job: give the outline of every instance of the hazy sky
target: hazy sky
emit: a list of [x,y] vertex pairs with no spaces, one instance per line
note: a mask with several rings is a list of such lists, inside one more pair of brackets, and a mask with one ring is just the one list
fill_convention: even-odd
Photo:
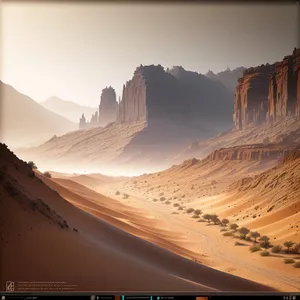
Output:
[[228,66],[232,68],[243,66],[248,67],[276,61],[291,53],[294,47],[299,47],[297,30],[299,23],[296,4],[286,5],[273,4],[265,5],[243,4],[239,5],[227,4],[135,4],[105,3],[98,2],[73,4],[67,2],[63,4],[55,3],[40,4],[36,2],[20,3],[2,3],[1,70],[0,79],[40,102],[53,95],[85,105],[98,106],[101,90],[108,85],[112,85],[119,95],[125,82],[131,78],[136,67],[141,64],[160,64],[166,67],[181,65],[187,69],[205,73],[210,69],[216,72],[222,71]]

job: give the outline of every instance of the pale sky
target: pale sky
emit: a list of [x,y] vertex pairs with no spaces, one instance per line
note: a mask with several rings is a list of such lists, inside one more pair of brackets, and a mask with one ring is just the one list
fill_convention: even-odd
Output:
[[210,70],[217,72],[224,70],[228,66],[232,68],[243,66],[248,67],[276,61],[291,53],[294,47],[299,47],[299,22],[296,4],[281,5],[277,4],[242,4],[238,5],[228,4],[139,4],[129,3],[125,4],[104,2],[76,3],[67,2],[62,5],[58,2],[42,4],[30,2],[2,3],[1,64],[0,79],[40,102],[51,96],[55,96],[84,105],[98,106],[101,90],[111,84],[119,95],[125,82],[131,78],[136,67],[142,64],[160,64],[165,67],[181,65],[186,69],[204,73]]

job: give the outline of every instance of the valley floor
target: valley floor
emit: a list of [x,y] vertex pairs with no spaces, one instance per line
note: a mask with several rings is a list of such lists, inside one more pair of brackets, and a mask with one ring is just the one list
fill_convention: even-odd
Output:
[[[235,242],[240,240],[232,236],[226,237],[220,231],[222,227],[208,224],[207,222],[198,222],[198,219],[193,219],[185,210],[179,211],[173,205],[174,201],[169,205],[159,201],[154,201],[148,194],[133,187],[132,181],[105,183],[97,186],[96,182],[88,187],[91,188],[82,190],[82,186],[70,180],[56,178],[56,183],[72,190],[75,194],[84,195],[85,201],[72,199],[60,191],[57,191],[69,201],[80,208],[113,224],[135,235],[185,257],[218,270],[269,286],[281,291],[300,291],[300,270],[282,262],[285,258],[291,255],[281,254],[262,257],[257,253],[253,253],[249,251],[250,242],[245,241],[242,246],[235,246]],[[109,203],[97,202],[97,193],[107,196],[116,200]],[[211,196],[211,200],[223,202],[229,195],[221,192],[218,196]],[[292,255],[295,260],[300,260],[300,255]],[[173,195],[164,195],[167,199]],[[185,209],[185,203],[181,202]]]

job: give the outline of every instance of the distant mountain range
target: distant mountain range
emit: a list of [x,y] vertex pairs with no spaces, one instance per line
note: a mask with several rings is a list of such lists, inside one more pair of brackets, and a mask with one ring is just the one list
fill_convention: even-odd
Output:
[[238,82],[238,79],[242,77],[243,76],[243,72],[247,69],[243,67],[238,67],[238,68],[231,70],[228,68],[224,71],[217,73],[216,74],[211,71],[208,71],[205,75],[210,79],[219,81],[228,88],[231,92],[235,92],[236,87]]
[[19,92],[11,86],[0,81],[0,90],[1,96],[0,100],[1,112],[1,122],[0,129],[2,142],[6,142],[11,147],[17,147],[32,146],[46,141],[55,134],[62,134],[77,129],[77,125],[74,123],[59,115],[48,110],[36,102],[28,96]]
[[68,119],[73,122],[78,123],[81,116],[84,112],[86,118],[89,120],[93,114],[97,111],[97,107],[82,106],[78,104],[71,101],[69,101],[63,100],[57,97],[53,96],[44,101],[39,103],[40,104],[47,109],[62,116],[67,119]]

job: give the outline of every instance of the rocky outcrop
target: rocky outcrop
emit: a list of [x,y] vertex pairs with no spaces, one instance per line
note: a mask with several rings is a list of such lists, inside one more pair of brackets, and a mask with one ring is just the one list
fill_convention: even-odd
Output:
[[234,115],[233,117],[235,128],[239,130],[251,126],[255,126],[267,121],[270,122],[276,122],[289,116],[300,116],[300,49],[294,49],[292,55],[286,56],[282,61],[269,65],[263,65],[255,68],[251,68],[244,71],[243,76],[239,79],[234,101]]
[[243,129],[251,125],[254,126],[258,125],[263,122],[266,118],[268,103],[269,81],[269,76],[273,73],[274,69],[274,65],[270,65],[262,65],[258,67],[248,69],[243,72],[243,77],[239,78],[234,99],[234,114],[233,118],[234,124],[236,129]]
[[212,160],[242,160],[251,161],[255,160],[260,161],[273,160],[282,159],[291,153],[295,151],[295,149],[299,149],[299,145],[292,145],[288,148],[286,145],[272,144],[266,146],[261,144],[254,145],[249,145],[239,146],[227,148],[222,148],[215,151],[210,154],[208,158]]
[[232,105],[232,99],[233,95],[219,82],[210,80],[205,76],[197,73],[184,70],[182,67],[175,67],[165,70],[161,65],[141,66],[135,70],[133,78],[123,86],[123,92],[117,119],[118,123],[128,123],[138,121],[147,121],[148,125],[152,125],[163,122],[171,124],[183,124],[191,129],[196,128],[198,129],[208,122],[211,128],[217,124],[222,122],[222,127],[226,122],[228,127],[231,125]]
[[116,94],[114,89],[110,86],[102,90],[101,99],[99,107],[99,125],[101,126],[105,126],[110,123],[116,121],[118,108],[118,103],[116,100]]
[[82,114],[82,115],[79,122],[79,129],[85,129],[87,125],[86,119],[84,114]]
[[276,121],[292,115],[300,115],[300,71],[299,73],[300,65],[300,49],[295,49],[292,55],[284,57],[283,61],[275,63],[275,69],[274,73],[270,76],[269,83],[268,108],[267,120],[271,121]]

